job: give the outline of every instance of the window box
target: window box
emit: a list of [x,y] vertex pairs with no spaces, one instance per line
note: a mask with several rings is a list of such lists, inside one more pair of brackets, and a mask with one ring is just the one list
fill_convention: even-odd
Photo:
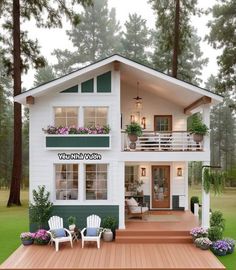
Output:
[[63,135],[47,134],[46,137],[46,149],[56,150],[65,149],[71,149],[90,150],[106,150],[111,148],[111,141],[110,134],[77,134]]

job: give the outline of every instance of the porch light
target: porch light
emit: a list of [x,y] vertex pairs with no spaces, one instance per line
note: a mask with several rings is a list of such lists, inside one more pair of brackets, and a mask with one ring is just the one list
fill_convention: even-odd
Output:
[[183,176],[183,169],[180,167],[178,167],[177,170],[177,176],[179,177]]
[[146,176],[146,168],[141,168],[141,176]]
[[135,101],[135,107],[137,110],[141,110],[142,108],[142,99],[143,98],[139,97],[139,82],[137,82],[137,96],[134,98],[133,98]]
[[146,117],[142,117],[141,121],[141,125],[142,129],[146,129]]
[[135,115],[130,115],[130,122],[133,123],[135,122]]

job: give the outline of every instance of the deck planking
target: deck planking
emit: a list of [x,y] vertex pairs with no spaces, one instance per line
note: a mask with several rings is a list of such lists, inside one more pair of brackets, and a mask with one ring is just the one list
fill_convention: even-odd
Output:
[[217,270],[225,268],[213,254],[209,251],[203,251],[197,248],[192,244],[117,244],[114,242],[109,243],[101,242],[101,248],[97,249],[93,243],[87,244],[82,250],[80,241],[74,243],[73,249],[66,243],[61,243],[59,252],[55,252],[54,246],[39,246],[35,245],[29,246],[20,246],[0,267],[0,269],[11,270],[24,270],[28,269],[39,270],[71,269],[75,270],[80,269],[100,269],[98,270],[123,269],[170,269],[187,270],[185,269],[206,270]]

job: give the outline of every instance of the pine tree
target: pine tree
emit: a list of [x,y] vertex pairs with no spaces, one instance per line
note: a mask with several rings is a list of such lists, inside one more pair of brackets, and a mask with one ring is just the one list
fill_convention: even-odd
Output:
[[[1,51],[1,56],[4,64],[8,71],[8,74],[12,74],[13,82],[14,96],[15,96],[21,93],[21,76],[22,72],[27,71],[31,62],[36,69],[45,65],[45,59],[40,55],[38,42],[29,39],[26,31],[22,31],[20,27],[23,20],[29,20],[34,17],[37,27],[62,27],[62,16],[64,15],[75,24],[78,24],[79,20],[79,16],[74,11],[73,6],[69,8],[65,1],[54,1],[53,4],[47,1],[41,0],[33,1],[21,0],[15,0],[13,1],[8,0],[0,2],[1,19],[2,27],[9,35],[2,35],[0,41],[4,47]],[[9,199],[7,205],[11,206],[12,204],[21,205],[20,198],[20,186],[22,175],[22,127],[21,104],[14,102],[14,148],[11,185]],[[76,3],[85,5],[91,2],[90,0],[71,0],[72,5]]]
[[156,29],[153,34],[154,38],[154,53],[152,59],[153,64],[155,68],[168,74],[173,75],[179,79],[182,79],[192,83],[199,83],[199,77],[195,76],[201,74],[202,65],[206,64],[207,60],[202,58],[202,55],[199,44],[200,40],[196,33],[196,31],[191,25],[191,16],[200,12],[197,6],[197,0],[182,0],[178,4],[176,0],[149,0],[157,17],[156,22]]
[[133,14],[129,14],[129,18],[128,19],[125,23],[125,30],[126,31],[122,32],[122,37],[121,41],[122,45],[122,55],[126,56],[131,59],[132,59],[141,63],[147,64],[149,59],[148,60],[149,56],[147,49],[150,45],[151,38],[150,37],[150,31],[147,27],[146,24],[146,20],[144,19],[139,15],[135,13]]
[[81,23],[77,26],[66,32],[72,43],[74,47],[73,53],[68,50],[55,50],[53,54],[57,57],[58,63],[54,66],[56,70],[58,75],[62,75],[69,72],[74,69],[78,67],[78,63],[82,64],[85,63],[89,63],[106,57],[118,51],[120,46],[120,42],[119,35],[120,27],[116,20],[116,15],[114,7],[110,11],[108,8],[107,0],[95,0],[93,6],[84,8],[86,9],[81,14]]
[[41,68],[37,70],[35,75],[34,76],[34,86],[37,86],[45,83],[55,79],[56,77],[53,67],[47,64],[46,63],[45,67]]

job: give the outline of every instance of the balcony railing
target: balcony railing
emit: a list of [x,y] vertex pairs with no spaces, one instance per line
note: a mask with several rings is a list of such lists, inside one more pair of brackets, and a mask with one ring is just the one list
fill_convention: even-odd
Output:
[[130,146],[130,141],[128,135],[123,132],[122,131],[123,151],[203,151],[203,142],[197,143],[193,140],[193,136],[189,132],[185,131],[181,131],[163,132],[145,131],[142,136],[138,138],[135,149],[130,149],[129,144]]

